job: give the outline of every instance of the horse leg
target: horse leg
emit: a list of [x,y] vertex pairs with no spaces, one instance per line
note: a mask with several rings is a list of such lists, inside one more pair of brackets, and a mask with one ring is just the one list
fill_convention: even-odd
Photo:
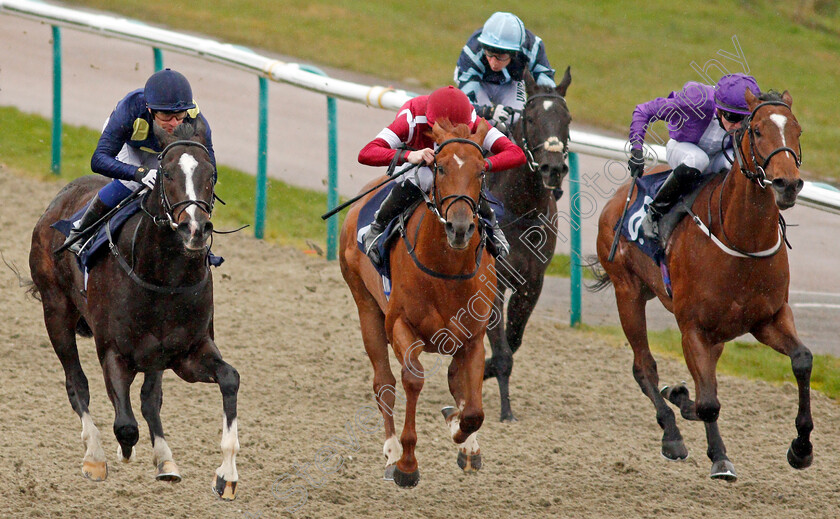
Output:
[[402,382],[406,397],[405,423],[400,439],[402,447],[402,454],[396,465],[393,475],[395,483],[401,487],[413,487],[417,485],[420,475],[415,453],[415,448],[417,440],[415,419],[417,402],[424,383],[424,369],[419,360],[419,355],[422,351],[423,347],[417,347],[416,335],[411,327],[401,318],[397,318],[393,326],[392,334],[394,351],[402,366],[401,374]]
[[173,459],[172,453],[165,439],[160,416],[160,411],[162,404],[162,371],[144,373],[144,382],[141,389],[141,411],[148,425],[154,454],[153,461],[156,468],[156,479],[160,481],[179,482],[181,478],[178,468]]
[[238,436],[237,413],[237,396],[240,380],[237,370],[223,360],[219,351],[212,339],[207,337],[186,357],[182,359],[173,369],[178,376],[190,383],[197,382],[218,383],[222,395],[224,416],[222,427],[221,449],[222,453],[222,464],[215,471],[212,488],[216,495],[223,500],[234,500],[236,495],[238,476],[235,459],[240,447]]
[[752,334],[761,342],[790,357],[792,370],[797,381],[799,401],[796,421],[797,437],[792,442],[787,454],[788,464],[797,469],[803,469],[809,467],[813,460],[812,445],[810,441],[810,434],[813,429],[813,423],[810,407],[810,380],[812,365],[812,354],[799,339],[794,326],[794,322],[791,310],[788,304],[784,304],[771,321],[755,329]]
[[484,417],[481,398],[483,379],[481,371],[484,365],[484,355],[483,340],[469,344],[457,351],[450,365],[448,375],[449,388],[457,407],[446,407],[441,410],[454,442],[459,445],[458,464],[465,472],[474,472],[480,470],[482,464],[480,450],[477,440],[477,432],[483,422]]
[[511,410],[509,392],[509,378],[512,371],[513,361],[513,353],[507,337],[506,328],[510,326],[504,319],[504,289],[500,284],[495,296],[494,307],[503,312],[495,326],[488,326],[487,333],[492,352],[492,358],[485,360],[484,379],[495,377],[498,381],[501,403],[500,422],[515,422],[516,419]]
[[79,359],[75,334],[75,326],[79,319],[79,314],[66,297],[53,291],[44,290],[41,294],[44,310],[46,328],[52,345],[64,369],[66,390],[72,407],[81,420],[82,428],[81,437],[86,447],[82,470],[84,477],[93,481],[106,480],[108,472],[105,454],[101,445],[100,434],[89,412],[89,392],[88,381],[84,373]]
[[724,343],[711,344],[704,338],[701,332],[692,328],[682,329],[682,345],[685,360],[695,382],[695,390],[697,395],[695,403],[696,414],[704,423],[707,440],[707,455],[712,462],[710,474],[711,479],[721,479],[734,482],[737,478],[734,466],[727,456],[725,446],[719,431],[717,421],[720,409],[720,404],[717,398],[716,364],[723,351]]
[[106,346],[98,349],[104,353],[100,357],[100,363],[102,367],[107,392],[115,410],[115,417],[113,429],[119,444],[118,454],[124,463],[135,459],[135,451],[134,446],[139,438],[139,429],[131,407],[130,398],[130,386],[136,376],[136,372],[128,367],[127,363],[115,350]]
[[641,390],[652,402],[656,410],[657,422],[663,430],[663,436],[661,442],[661,454],[668,460],[682,460],[687,458],[688,453],[679,430],[676,424],[675,415],[658,390],[659,379],[656,362],[650,351],[647,335],[645,310],[646,302],[639,289],[631,289],[617,284],[615,288],[616,298],[621,325],[634,353],[633,375]]
[[357,302],[364,346],[374,371],[373,388],[376,401],[384,419],[385,437],[383,452],[386,458],[384,480],[392,480],[397,461],[402,456],[402,448],[396,435],[393,415],[394,411],[396,395],[396,380],[390,367],[387,338],[384,327],[384,316],[375,301],[371,296],[367,302]]

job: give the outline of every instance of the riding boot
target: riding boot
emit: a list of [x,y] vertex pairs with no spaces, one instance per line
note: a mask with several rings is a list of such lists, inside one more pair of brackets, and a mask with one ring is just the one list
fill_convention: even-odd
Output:
[[374,219],[363,238],[365,252],[375,266],[381,267],[381,259],[376,243],[385,231],[389,222],[398,216],[412,204],[423,196],[421,190],[411,182],[406,181],[401,184],[396,182],[393,189],[386,197],[375,214]]
[[648,211],[641,223],[642,234],[652,239],[659,239],[659,220],[673,208],[683,194],[694,188],[703,174],[697,169],[680,163],[666,179],[648,206]]
[[495,213],[487,199],[482,197],[481,201],[478,208],[478,214],[484,221],[489,222],[489,230],[487,244],[488,251],[494,256],[501,259],[507,256],[510,251],[510,247],[503,232],[498,223]]
[[[101,201],[98,192],[92,200],[86,211],[83,215],[80,220],[75,223],[68,236],[65,243],[69,242],[96,222],[110,210],[111,208]],[[80,238],[67,249],[75,254],[79,254],[86,240]]]

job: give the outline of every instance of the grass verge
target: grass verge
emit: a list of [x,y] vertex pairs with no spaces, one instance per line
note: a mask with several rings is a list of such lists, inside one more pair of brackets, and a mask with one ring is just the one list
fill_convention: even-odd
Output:
[[[727,343],[716,369],[720,373],[765,381],[778,385],[789,383],[796,385],[796,381],[793,375],[789,358],[760,343],[734,341]],[[814,356],[811,380],[811,388],[820,391],[835,400],[840,400],[840,358],[818,353]],[[684,363],[681,342],[681,334],[677,329],[664,331],[649,331],[648,336],[651,349],[655,354],[678,360]],[[599,337],[608,337],[617,345],[630,348],[620,327],[595,327],[583,326],[582,329],[597,333]]]

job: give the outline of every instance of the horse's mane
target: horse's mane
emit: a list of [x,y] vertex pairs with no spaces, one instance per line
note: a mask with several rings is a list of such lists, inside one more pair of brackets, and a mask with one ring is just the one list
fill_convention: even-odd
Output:
[[190,140],[196,133],[196,125],[194,121],[189,122],[191,123],[181,124],[174,129],[173,134],[176,137],[180,140]]
[[768,101],[776,101],[783,102],[782,93],[772,89],[766,92],[761,92],[758,97],[758,100],[763,102]]

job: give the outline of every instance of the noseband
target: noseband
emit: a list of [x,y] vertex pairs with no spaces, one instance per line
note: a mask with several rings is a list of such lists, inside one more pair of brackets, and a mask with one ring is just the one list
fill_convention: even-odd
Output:
[[[537,172],[539,164],[534,157],[533,151],[527,140],[528,131],[527,122],[527,117],[525,117],[525,113],[530,103],[537,99],[543,98],[560,99],[565,106],[565,101],[564,97],[558,94],[536,94],[527,98],[520,116],[523,131],[522,140],[522,147],[527,159],[527,166],[531,172]],[[569,153],[568,140],[563,143],[562,155],[562,159],[565,164]]]
[[[790,152],[793,156],[798,169],[801,165],[801,142],[799,148],[799,153],[787,146],[778,147],[764,157],[756,150],[754,130],[750,124],[759,109],[765,106],[779,105],[791,109],[787,104],[781,101],[765,101],[756,106],[749,115],[744,120],[741,126],[732,133],[733,139],[733,150],[739,163],[740,170],[747,178],[757,183],[762,188],[771,182],[766,179],[766,169],[771,159],[777,154],[783,152]],[[755,167],[755,171],[748,170],[741,154],[741,144],[745,131],[749,139],[749,150],[751,159]]]
[[[442,198],[438,196],[437,182],[438,174],[442,171],[443,167],[437,163],[437,156],[446,145],[453,143],[464,143],[469,144],[477,148],[484,157],[484,149],[478,144],[471,140],[462,138],[454,138],[443,141],[439,146],[435,152],[435,161],[433,165],[433,186],[431,199],[424,192],[423,195],[426,203],[429,208],[437,217],[441,223],[446,224],[449,209],[456,203],[463,200],[469,207],[472,213],[474,219],[477,213],[479,201],[478,201],[467,195],[462,194],[458,195],[449,195]],[[443,204],[451,199],[443,214],[439,211]],[[482,170],[482,190],[484,181],[484,174]],[[481,191],[480,189],[479,200],[481,196]]]
[[[161,183],[159,191],[160,193],[160,201],[164,216],[163,218],[152,215],[143,207],[145,213],[152,217],[155,224],[161,227],[168,225],[173,229],[177,228],[176,220],[190,205],[195,205],[210,217],[214,208],[215,193],[210,202],[198,199],[188,199],[171,204],[166,193],[166,191]],[[161,165],[160,170],[166,178],[170,178],[169,173],[163,168],[163,162],[166,155],[171,149],[177,146],[191,146],[199,148],[209,155],[209,150],[202,144],[198,142],[189,140],[179,140],[173,142],[166,146],[162,152],[158,155],[158,159]],[[173,212],[178,209],[177,215]]]

